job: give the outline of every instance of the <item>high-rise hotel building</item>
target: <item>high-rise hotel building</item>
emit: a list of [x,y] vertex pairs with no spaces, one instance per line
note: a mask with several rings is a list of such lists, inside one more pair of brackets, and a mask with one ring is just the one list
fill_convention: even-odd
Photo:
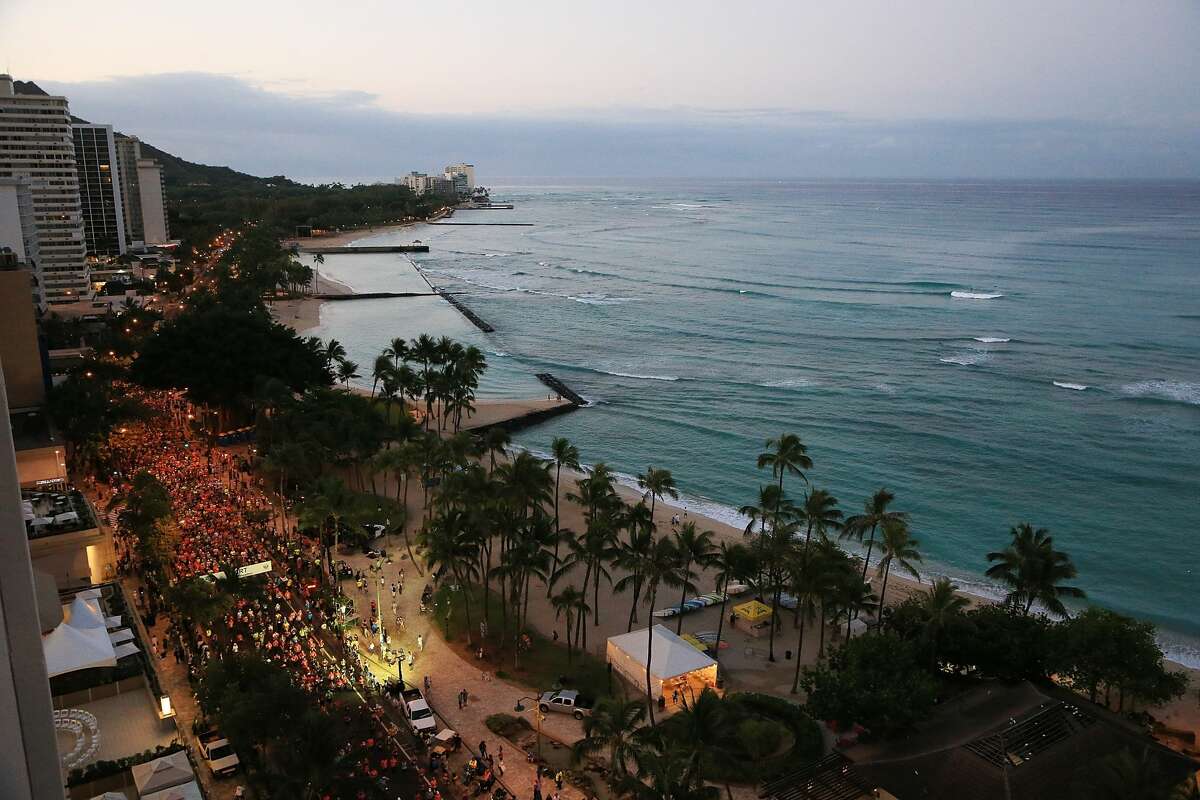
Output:
[[122,201],[124,205],[125,237],[128,246],[133,248],[169,243],[169,228],[165,207],[165,194],[161,164],[156,161],[142,156],[140,140],[131,136],[118,136],[115,143]]
[[118,256],[126,252],[126,228],[115,138],[112,125],[90,124],[75,124],[73,128],[75,154],[84,224],[87,255],[97,257]]
[[86,249],[74,144],[68,102],[65,97],[44,95],[16,95],[10,75],[0,75],[0,178],[23,177],[29,180],[38,243],[39,259],[36,265],[37,293],[41,305],[72,303],[90,298],[89,271],[85,256]]

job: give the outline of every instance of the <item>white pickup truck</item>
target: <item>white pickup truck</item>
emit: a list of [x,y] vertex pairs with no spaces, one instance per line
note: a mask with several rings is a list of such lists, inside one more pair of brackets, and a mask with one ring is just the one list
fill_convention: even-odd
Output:
[[220,776],[225,776],[236,772],[240,764],[239,758],[226,738],[218,731],[214,729],[198,735],[198,741],[201,752],[214,774]]
[[424,698],[420,689],[415,687],[405,687],[402,692],[403,708],[410,725],[415,733],[419,734],[424,733],[432,734],[436,732],[437,722],[432,710]]
[[560,690],[562,691],[544,692],[539,699],[539,711],[544,714],[554,711],[555,712],[572,714],[576,719],[580,720],[585,716],[591,716],[593,701],[572,690]]

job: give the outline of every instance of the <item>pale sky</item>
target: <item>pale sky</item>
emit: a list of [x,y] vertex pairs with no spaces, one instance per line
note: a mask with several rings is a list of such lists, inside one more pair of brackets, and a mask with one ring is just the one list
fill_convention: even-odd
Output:
[[[734,170],[765,143],[814,144],[808,134],[859,141],[858,155],[843,154],[846,175],[876,167],[866,147],[912,146],[912,174],[925,174],[942,153],[985,148],[960,164],[980,174],[1036,174],[1058,162],[1045,158],[1006,163],[1006,152],[1065,146],[1057,175],[1200,175],[1200,3],[1114,0],[955,0],[915,2],[673,2],[365,2],[218,0],[200,3],[51,0],[0,0],[0,67],[74,98],[73,111],[92,120],[139,127],[142,138],[169,145],[192,120],[178,109],[143,107],[215,91],[209,111],[219,110],[221,92],[244,94],[241,115],[290,108],[402,128],[410,122],[476,127],[480,146],[501,117],[513,126],[542,123],[541,133],[619,125],[622,136],[647,130],[718,131],[714,145],[729,157],[712,165]],[[337,165],[289,160],[253,155],[255,170],[315,175]],[[237,138],[241,120],[248,135],[272,122],[220,114],[207,118],[215,137]],[[363,164],[344,174],[389,174],[394,168]],[[247,168],[247,153],[230,149],[224,161]],[[529,171],[540,164],[515,157],[509,168]],[[173,131],[155,122],[156,117],[172,116]],[[205,157],[220,157],[221,149],[204,148]],[[703,175],[701,158],[687,169]],[[638,156],[636,138],[622,141]],[[622,170],[619,157],[605,168]],[[737,157],[739,132],[747,135]]]

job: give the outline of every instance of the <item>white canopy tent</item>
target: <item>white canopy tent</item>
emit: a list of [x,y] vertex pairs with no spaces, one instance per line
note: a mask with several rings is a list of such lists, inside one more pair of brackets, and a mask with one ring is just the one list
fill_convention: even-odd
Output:
[[195,780],[163,790],[141,795],[141,800],[204,800],[199,787]]
[[107,631],[105,619],[96,598],[86,598],[82,594],[76,595],[70,606],[64,606],[65,621],[41,638],[49,677],[91,668],[116,666],[117,659]]
[[611,637],[607,641],[607,661],[625,678],[644,691],[646,687],[646,671],[647,653],[649,648],[651,696],[663,697],[675,688],[690,684],[694,687],[699,684],[715,688],[717,680],[717,662],[663,626],[655,625],[652,632],[653,643],[651,648],[646,628]]
[[134,765],[131,769],[132,776],[140,797],[145,798],[153,794],[194,781],[195,775],[185,752],[178,751],[169,755],[142,764]]

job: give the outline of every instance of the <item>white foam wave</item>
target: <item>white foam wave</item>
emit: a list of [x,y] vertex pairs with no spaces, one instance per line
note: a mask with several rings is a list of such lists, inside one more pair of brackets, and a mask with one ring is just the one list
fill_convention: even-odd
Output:
[[699,204],[677,203],[673,203],[671,207],[682,209],[692,210],[697,209],[703,209],[708,206]]
[[950,296],[957,299],[988,300],[1000,298],[1004,296],[1002,293],[985,293],[965,291],[958,290],[950,291]]
[[1087,385],[1070,382],[1052,381],[1053,385],[1057,387],[1078,391],[1082,391],[1089,388]]
[[974,341],[987,344],[1006,343],[1010,342],[1011,338],[993,337],[973,337]]
[[1121,393],[1129,397],[1139,397],[1163,399],[1190,405],[1200,405],[1200,383],[1176,381],[1158,379],[1143,381],[1127,384],[1121,387]]
[[942,363],[951,364],[962,366],[970,366],[979,364],[989,359],[987,353],[979,352],[977,353],[972,353],[943,357],[938,360]]
[[673,382],[679,380],[678,376],[645,374],[630,373],[618,371],[614,371],[596,368],[593,368],[595,372],[620,377],[645,380],[653,380]]
[[613,297],[603,294],[584,294],[577,296],[567,296],[567,299],[587,305],[595,305],[599,306],[614,305],[618,305],[629,301],[632,298],[625,298]]

